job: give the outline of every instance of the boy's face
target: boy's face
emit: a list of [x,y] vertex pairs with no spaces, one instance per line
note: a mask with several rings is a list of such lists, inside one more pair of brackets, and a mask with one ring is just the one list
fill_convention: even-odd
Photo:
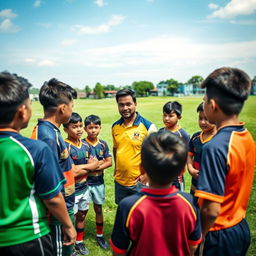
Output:
[[122,97],[119,98],[117,103],[118,105],[118,109],[120,114],[124,119],[128,119],[132,117],[135,113],[136,109],[136,103],[135,103],[130,95]]
[[206,94],[205,95],[203,99],[204,101],[203,107],[205,115],[208,121],[208,122],[214,124],[215,122],[213,121],[215,121],[213,116],[213,112],[212,101],[209,100]]
[[74,123],[70,123],[68,126],[68,128],[64,128],[64,131],[67,132],[68,136],[69,137],[70,137],[76,140],[81,138],[81,137],[83,133],[83,123],[79,121],[80,122]]
[[101,126],[97,124],[91,123],[83,128],[85,129],[85,130],[87,134],[89,139],[96,139],[100,132]]
[[21,107],[23,108],[23,116],[22,114],[23,119],[23,123],[21,129],[23,129],[27,127],[30,119],[31,117],[32,111],[31,107],[32,101],[29,99],[27,99]]
[[168,114],[165,112],[163,112],[163,122],[165,126],[167,129],[170,128],[174,127],[177,123],[180,118],[180,116],[179,118],[175,112],[172,112]]
[[203,132],[207,132],[212,130],[213,129],[215,125],[210,123],[209,122],[204,112],[205,111],[200,111],[199,114],[198,123],[199,121],[199,126],[202,130]]

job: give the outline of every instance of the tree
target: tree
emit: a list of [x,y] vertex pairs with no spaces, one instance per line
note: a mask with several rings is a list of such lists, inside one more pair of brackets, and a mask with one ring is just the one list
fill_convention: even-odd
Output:
[[99,99],[103,98],[104,87],[99,83],[96,83],[94,90],[95,93],[97,98]]
[[252,95],[256,93],[256,76],[254,76],[252,80],[251,93]]
[[86,93],[86,97],[88,97],[91,92],[91,89],[87,84],[84,89],[85,93]]
[[200,88],[201,86],[202,81],[204,80],[202,76],[198,75],[194,75],[196,76],[193,76],[189,79],[187,83],[190,84],[194,85],[193,86],[193,93],[197,92],[196,91],[196,88]]
[[172,95],[174,95],[175,91],[176,93],[180,84],[177,80],[170,78],[172,79],[166,80],[165,84],[166,83],[168,84],[167,89],[170,93]]
[[136,92],[137,95],[140,96],[148,96],[149,93],[151,89],[155,88],[154,87],[153,83],[148,81],[140,81],[138,82],[133,82],[132,87]]

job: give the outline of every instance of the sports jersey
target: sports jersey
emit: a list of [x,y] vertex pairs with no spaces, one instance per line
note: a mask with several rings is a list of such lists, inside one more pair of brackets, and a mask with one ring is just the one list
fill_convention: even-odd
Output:
[[130,127],[125,127],[123,118],[121,118],[112,125],[113,146],[116,150],[115,169],[115,181],[124,186],[131,186],[135,185],[135,180],[140,176],[140,172],[139,165],[141,161],[140,154],[141,156],[141,145],[143,140],[149,133],[157,130],[154,124],[147,120],[137,113],[136,118],[134,122]]
[[[65,139],[65,142],[67,146],[69,153],[75,165],[87,164],[88,158],[89,160],[90,149],[88,144],[81,141],[80,141],[79,145],[75,145],[74,143],[67,139]],[[89,175],[85,174],[87,175],[80,175],[82,176],[75,177],[75,194],[78,195],[79,195],[85,191],[87,187],[87,176]]]
[[179,126],[176,127],[178,128],[173,131],[171,131],[167,129],[164,127],[159,129],[159,132],[163,132],[163,131],[167,130],[171,132],[179,137],[180,137],[184,140],[187,145],[189,144],[190,137],[188,133],[182,128]]
[[[92,157],[96,157],[98,160],[102,160],[112,156],[110,152],[107,144],[105,141],[98,139],[96,143],[94,144],[92,144],[86,137],[84,140],[90,148],[90,152]],[[98,175],[93,174],[95,173],[89,173],[88,180],[87,178],[88,185],[97,185],[104,184],[104,173],[102,172],[102,174]]]
[[68,211],[73,211],[74,204],[75,198],[75,184],[74,175],[72,169],[72,160],[70,156],[66,145],[62,137],[59,129],[53,124],[45,120],[40,119],[34,129],[32,135],[32,139],[38,139],[42,141],[46,142],[51,149],[58,160],[61,169],[67,181],[64,187],[64,192],[63,190],[64,197],[67,207]]
[[118,207],[114,226],[110,241],[113,251],[117,253],[126,253],[131,241],[131,247],[128,254],[134,256],[146,256],[151,255],[158,256],[177,256],[190,255],[189,245],[198,245],[201,241],[201,229],[199,211],[193,203],[193,196],[179,191],[173,186],[167,189],[156,189],[144,188],[138,193],[131,196],[127,197],[121,201]]
[[[193,157],[193,167],[198,170],[200,169],[201,155],[202,148],[205,143],[211,140],[214,135],[209,136],[205,141],[203,138],[203,131],[199,131],[195,133],[194,133],[191,138],[189,142],[189,150],[188,154],[192,157]],[[197,179],[192,178],[192,183],[196,188],[197,186]]]
[[48,223],[46,213],[46,209],[41,199],[50,199],[58,195],[62,188],[65,181],[64,177],[57,162],[48,146],[42,142],[29,139],[10,129],[0,129],[0,220],[0,247],[9,246],[28,242],[43,236],[49,233]]
[[201,199],[205,199],[222,204],[221,207],[220,213],[210,231],[225,229],[240,223],[245,216],[253,181],[255,161],[255,145],[252,136],[244,126],[242,122],[241,124],[221,127],[213,138],[205,145],[203,150],[197,189],[195,195]]

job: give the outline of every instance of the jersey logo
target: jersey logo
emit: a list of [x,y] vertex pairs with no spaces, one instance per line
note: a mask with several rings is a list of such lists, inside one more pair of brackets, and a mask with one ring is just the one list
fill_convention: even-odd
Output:
[[134,140],[135,140],[139,139],[140,133],[138,132],[134,132],[133,139]]
[[66,150],[65,148],[63,152],[61,152],[60,157],[60,159],[67,159],[69,157],[69,153],[67,147]]

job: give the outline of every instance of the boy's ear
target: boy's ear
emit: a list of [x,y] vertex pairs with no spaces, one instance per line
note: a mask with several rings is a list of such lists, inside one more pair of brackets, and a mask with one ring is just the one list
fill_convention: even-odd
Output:
[[65,111],[66,105],[66,104],[61,104],[57,107],[59,111],[62,115]]
[[212,109],[212,111],[217,111],[215,110],[219,109],[218,103],[217,103],[215,99],[210,99],[210,102],[209,102]]
[[63,130],[65,130],[63,131],[67,133],[67,128],[65,126]]
[[142,175],[146,173],[144,168],[143,168],[142,164],[139,165],[140,171],[140,172]]

